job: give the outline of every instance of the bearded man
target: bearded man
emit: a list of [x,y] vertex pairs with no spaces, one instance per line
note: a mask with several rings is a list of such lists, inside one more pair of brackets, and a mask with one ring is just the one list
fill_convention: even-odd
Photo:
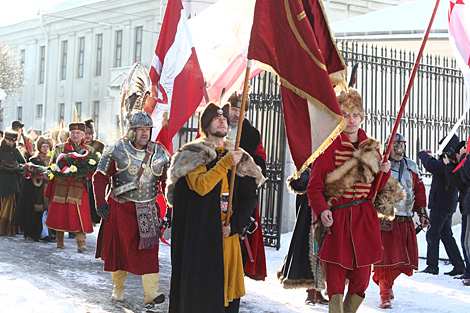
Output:
[[[165,298],[164,294],[159,291],[159,263],[158,259],[160,228],[160,211],[156,198],[161,189],[160,184],[164,182],[164,175],[169,164],[170,154],[161,144],[150,141],[153,122],[147,111],[133,110],[128,118],[129,122],[129,128],[126,135],[113,144],[106,147],[93,178],[93,184],[97,213],[102,219],[95,257],[100,257],[104,262],[104,270],[110,272],[114,286],[111,298],[115,301],[124,301],[125,282],[128,272],[137,275],[141,275],[145,295],[144,300],[146,312],[157,312],[156,305],[164,302]],[[109,183],[110,190],[107,199],[105,193]]]
[[425,188],[417,164],[409,158],[405,157],[406,145],[406,140],[401,134],[396,133],[389,159],[391,163],[391,174],[399,183],[406,193],[406,199],[400,202],[395,204],[396,211],[394,220],[390,221],[382,220],[381,237],[383,248],[382,262],[374,265],[374,272],[373,279],[380,289],[380,308],[391,308],[391,299],[395,299],[392,289],[395,279],[402,273],[412,277],[413,271],[418,269],[418,247],[416,237],[416,233],[413,221],[413,216],[415,212],[418,214],[421,225],[425,226],[429,224],[426,209],[426,197]]
[[[229,109],[227,105],[222,109],[213,103],[209,103],[201,116],[199,130],[202,137],[183,146],[174,156],[169,170],[166,193],[168,205],[173,206],[173,216],[171,232],[172,246],[171,256],[172,262],[172,269],[169,313],[210,313],[238,312],[241,297],[245,295],[243,266],[239,238],[239,234],[247,223],[257,200],[256,189],[265,180],[260,168],[247,153],[242,150],[234,151],[234,143],[225,139],[228,129]],[[237,165],[233,193],[233,205],[228,209],[229,182],[233,165]],[[226,213],[231,215],[229,226],[225,226]]]

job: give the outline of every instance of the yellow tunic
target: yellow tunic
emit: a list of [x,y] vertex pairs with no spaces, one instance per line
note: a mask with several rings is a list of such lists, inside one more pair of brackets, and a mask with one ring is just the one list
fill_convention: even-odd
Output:
[[[240,244],[238,234],[228,237],[223,237],[224,271],[224,284],[225,306],[228,306],[228,301],[240,298],[245,295],[244,278],[244,274],[243,267]],[[207,171],[206,166],[202,165],[186,175],[186,180],[190,189],[203,196],[210,192],[221,180],[222,182],[221,195],[229,192],[229,185],[227,177],[228,171],[232,165],[231,154],[230,152],[220,159],[220,160],[214,167]],[[221,212],[222,219],[221,224],[225,221],[225,213]],[[223,147],[216,150],[223,151]]]

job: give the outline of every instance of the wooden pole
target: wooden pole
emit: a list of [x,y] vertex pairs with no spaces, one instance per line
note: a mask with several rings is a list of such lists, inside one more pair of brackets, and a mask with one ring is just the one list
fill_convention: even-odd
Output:
[[[242,100],[239,117],[237,133],[235,145],[235,150],[236,152],[239,148],[241,135],[245,109],[248,90],[248,86],[251,68],[252,60],[248,60],[243,88]],[[230,215],[233,197],[233,193],[235,177],[236,173],[236,164],[232,168],[229,186],[229,196],[228,201],[227,212],[225,222],[225,226],[228,226],[230,222]]]
[[[441,0],[437,0],[435,6],[435,7],[428,26],[422,41],[420,49],[415,62],[414,66],[408,85],[407,89],[405,94],[392,132],[390,138],[387,148],[383,157],[383,162],[387,162],[394,140],[395,136],[397,132],[398,126],[403,114],[404,109],[406,105],[415,76],[423,53],[424,48],[428,38],[440,1]],[[383,176],[383,172],[379,172],[379,175],[376,184],[374,192],[374,200],[378,190],[379,186]]]

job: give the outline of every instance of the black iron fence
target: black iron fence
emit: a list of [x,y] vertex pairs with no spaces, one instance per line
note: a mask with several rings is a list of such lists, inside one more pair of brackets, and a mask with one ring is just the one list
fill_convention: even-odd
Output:
[[[417,153],[424,148],[437,152],[439,140],[447,135],[462,115],[466,114],[463,122],[456,133],[462,140],[466,140],[469,133],[469,115],[465,111],[464,82],[460,70],[456,65],[456,60],[438,56],[425,55],[421,60],[398,131],[407,139],[407,154],[413,159],[418,161]],[[407,88],[416,57],[415,53],[411,53],[394,49],[380,48],[376,46],[344,41],[337,44],[348,67],[358,64],[357,81],[356,86],[362,95],[366,118],[363,127],[369,135],[376,138],[384,143],[387,137],[391,133]]]
[[[464,112],[464,84],[462,75],[454,60],[429,55],[422,58],[398,131],[408,140],[407,153],[413,160],[418,161],[417,153],[424,148],[437,152],[439,140],[449,132]],[[353,42],[343,41],[338,43],[338,47],[348,68],[358,64],[358,68],[355,86],[362,95],[366,118],[362,126],[369,136],[375,137],[383,143],[392,130],[417,56],[413,53]],[[259,205],[263,231],[265,238],[265,245],[279,248],[282,205],[286,146],[279,82],[277,76],[264,71],[250,82],[252,86],[251,103],[247,117],[260,132],[267,156],[267,181],[259,192]],[[180,146],[196,137],[199,116],[197,112],[180,131]],[[466,140],[469,133],[469,116],[467,112],[464,121],[458,129],[457,134],[461,140]],[[302,75],[308,76],[308,72]]]

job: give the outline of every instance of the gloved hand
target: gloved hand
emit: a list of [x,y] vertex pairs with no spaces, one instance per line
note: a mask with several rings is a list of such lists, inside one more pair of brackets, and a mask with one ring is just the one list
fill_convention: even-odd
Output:
[[167,208],[166,214],[162,220],[162,228],[166,229],[171,228],[171,210]]
[[96,208],[97,215],[103,219],[105,220],[109,218],[109,214],[111,211],[109,205],[106,203]]

